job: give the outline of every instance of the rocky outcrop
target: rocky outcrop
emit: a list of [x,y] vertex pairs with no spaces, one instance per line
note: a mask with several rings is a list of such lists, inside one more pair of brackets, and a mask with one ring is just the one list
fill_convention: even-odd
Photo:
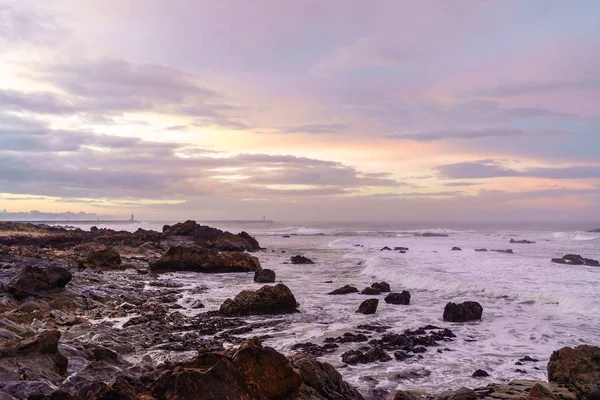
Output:
[[304,256],[300,255],[292,256],[290,260],[292,264],[314,264],[314,262],[308,258]]
[[512,244],[533,244],[537,243],[535,241],[523,240],[518,240],[510,239],[509,243]]
[[377,299],[369,299],[364,301],[363,301],[360,305],[357,311],[358,313],[367,314],[375,314],[376,311],[378,306],[379,300]]
[[258,283],[274,283],[276,279],[276,275],[274,271],[270,269],[262,269],[257,271],[256,270],[253,280]]
[[156,273],[180,271],[211,273],[240,272],[253,272],[262,269],[258,259],[246,253],[232,252],[225,252],[221,253],[215,250],[198,247],[192,247],[174,246],[169,248],[161,258],[150,266],[150,271]]
[[266,285],[256,291],[246,290],[241,292],[233,299],[227,299],[221,306],[219,311],[222,315],[231,316],[257,315],[272,314],[284,314],[297,312],[298,304],[294,296],[289,288],[283,284],[278,284],[274,286]]
[[600,398],[591,396],[592,392],[597,396],[600,392],[600,347],[586,345],[582,345],[574,348],[566,347],[554,352],[551,356],[548,365],[548,377],[549,381],[566,385],[578,394],[578,398],[585,399]]
[[327,294],[332,295],[341,295],[360,292],[357,288],[350,285],[346,285],[329,293]]
[[103,268],[116,269],[120,268],[122,261],[119,253],[110,247],[101,250],[97,250],[90,253],[87,258],[87,264],[91,266]]
[[411,296],[409,292],[405,290],[400,293],[391,293],[384,298],[384,301],[389,304],[406,305],[410,304],[410,302]]
[[446,305],[444,310],[443,317],[444,321],[455,322],[464,322],[476,320],[480,320],[482,316],[483,308],[478,302],[468,301],[458,304],[450,302]]
[[167,239],[175,237],[184,237],[193,239],[204,247],[211,248],[221,251],[254,251],[261,250],[259,243],[246,232],[242,232],[237,235],[207,226],[197,224],[196,221],[189,220],[182,223],[178,223],[172,226],[166,225],[163,228],[162,237]]
[[554,263],[570,265],[577,265],[596,266],[600,266],[600,262],[597,260],[582,257],[581,255],[568,254],[560,258],[553,258],[551,261]]
[[14,276],[7,286],[8,293],[19,300],[31,296],[46,297],[64,288],[72,280],[72,274],[63,267],[57,266],[40,267],[34,266],[26,266]]

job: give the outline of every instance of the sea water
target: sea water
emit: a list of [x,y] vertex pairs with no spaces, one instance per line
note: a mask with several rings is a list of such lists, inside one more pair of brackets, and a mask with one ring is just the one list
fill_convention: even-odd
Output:
[[[290,355],[295,344],[305,342],[323,344],[324,339],[356,331],[358,325],[367,323],[390,326],[389,332],[399,333],[430,324],[451,329],[458,338],[427,349],[422,358],[349,366],[341,363],[341,353],[365,344],[344,344],[335,352],[319,358],[336,366],[345,379],[366,393],[370,389],[419,389],[437,392],[462,387],[474,387],[517,379],[547,380],[546,365],[552,352],[562,347],[584,344],[600,345],[600,267],[574,266],[551,263],[550,259],[572,253],[600,260],[600,233],[542,228],[466,226],[448,228],[414,224],[264,224],[225,224],[211,224],[235,232],[245,230],[256,237],[266,250],[255,254],[263,266],[276,272],[278,280],[290,288],[300,304],[300,313],[283,317],[287,323],[254,331],[248,335],[270,335],[264,344]],[[252,274],[214,274],[173,273],[161,275],[161,279],[177,280],[193,288],[200,285],[207,288],[206,293],[191,295],[203,301],[207,310],[217,310],[223,301],[245,289],[258,289],[260,285],[252,282]],[[409,290],[412,302],[408,306],[387,304],[383,300],[385,295],[367,296],[358,293],[334,296],[326,294],[349,283],[360,290],[378,281],[387,281],[394,292]],[[443,322],[442,313],[447,302],[478,301],[484,308],[482,321],[463,323]],[[376,315],[364,315],[356,312],[361,301],[373,297],[381,299]],[[314,260],[314,265],[292,265],[289,258],[298,253]],[[513,254],[473,251],[480,249],[513,249]],[[477,368],[485,370],[491,375],[486,378],[470,377]],[[430,237],[414,236],[425,232],[444,233],[449,237]],[[380,250],[385,247],[409,247],[406,253]],[[515,365],[525,355],[540,361]],[[535,244],[509,244],[510,239],[535,241]],[[141,227],[160,230],[161,224],[145,223]],[[124,228],[136,230],[140,224]],[[460,247],[462,251],[451,251],[454,246]],[[250,317],[260,322],[265,317]]]

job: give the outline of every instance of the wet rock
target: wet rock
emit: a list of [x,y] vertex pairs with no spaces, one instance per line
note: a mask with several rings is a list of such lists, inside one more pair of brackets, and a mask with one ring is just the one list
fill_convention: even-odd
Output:
[[261,283],[274,283],[276,279],[276,275],[274,271],[270,269],[263,269],[255,272],[254,278],[254,282]]
[[445,392],[440,394],[440,400],[475,400],[478,398],[477,394],[474,390],[463,387],[455,391]]
[[185,271],[209,273],[244,272],[253,272],[262,269],[257,258],[246,253],[232,252],[219,253],[218,251],[204,248],[194,247],[173,246],[169,248],[165,254],[157,261],[150,265],[150,271],[154,273],[158,273],[180,271]]
[[357,329],[373,332],[383,333],[384,332],[391,328],[390,326],[384,326],[377,324],[362,324],[357,326]]
[[475,249],[475,252],[487,252],[488,250],[484,248],[480,248],[482,249]]
[[241,292],[233,299],[227,299],[221,306],[219,311],[222,315],[231,316],[253,315],[276,314],[296,313],[298,305],[294,296],[288,287],[282,284],[278,284],[274,286],[266,285],[256,291],[245,290]]
[[531,389],[528,395],[525,400],[558,400],[558,397],[554,395],[551,391],[539,383],[536,383]]
[[205,306],[200,300],[196,300],[189,306],[193,309],[205,308]]
[[378,347],[370,347],[367,351],[355,350],[351,350],[346,352],[342,354],[342,361],[347,364],[352,365],[372,363],[377,361],[382,362],[386,362],[392,360],[392,359],[385,351]]
[[495,252],[508,254],[512,254],[514,253],[512,249],[493,249],[489,251]]
[[328,338],[325,340],[326,342],[345,343],[353,343],[366,342],[368,341],[368,337],[366,335],[362,334],[355,334],[348,332],[343,334],[343,335],[336,338]]
[[166,224],[163,228],[162,236],[166,238],[183,237],[194,240],[203,246],[209,248],[213,248],[220,251],[256,251],[261,249],[257,241],[246,232],[242,232],[237,235],[207,226],[200,225],[191,219],[187,221],[170,226]]
[[519,362],[539,362],[539,360],[537,359],[531,358],[530,356],[526,356],[520,359],[519,358]]
[[600,347],[586,345],[582,345],[574,348],[566,347],[554,352],[551,356],[548,365],[548,377],[549,381],[569,386],[581,399],[591,398],[590,393],[598,387],[600,383]]
[[409,358],[413,357],[414,356],[404,351],[395,351],[394,353],[394,357],[399,361],[403,361]]
[[461,251],[463,250],[459,247],[455,247],[457,246],[454,247],[453,246],[451,250],[454,251]]
[[600,262],[597,260],[581,257],[583,256],[571,254],[567,254],[561,258],[553,258],[551,261],[555,263],[570,265],[577,265],[596,266],[600,266]]
[[378,295],[382,292],[380,290],[372,287],[368,287],[364,289],[359,293],[366,295]]
[[410,304],[411,294],[407,291],[403,291],[400,293],[391,293],[384,298],[384,301],[389,304],[393,304],[406,305]]
[[472,377],[488,377],[489,375],[489,373],[484,370],[480,369],[479,369],[474,372],[473,371]]
[[379,300],[377,299],[369,299],[364,301],[360,304],[360,305],[357,311],[358,313],[367,314],[374,314],[376,311],[378,306]]
[[429,237],[427,238],[436,237],[449,237],[449,235],[448,234],[438,233],[428,232],[424,232],[426,233],[418,233],[413,236],[420,237]]
[[91,266],[103,268],[109,268],[116,269],[120,268],[122,262],[120,254],[112,248],[108,247],[102,250],[97,250],[90,253],[87,258],[87,263]]
[[305,343],[298,343],[291,348],[294,350],[300,350],[305,353],[312,357],[319,357],[325,354],[334,352],[340,345],[333,343],[327,343],[322,346],[309,342]]
[[372,288],[381,292],[389,292],[392,290],[391,289],[390,285],[386,282],[382,281],[383,282],[376,282],[371,285]]
[[386,399],[387,400],[417,400],[420,398],[417,395],[408,391],[395,390],[390,393]]
[[327,294],[332,295],[340,295],[353,293],[357,293],[359,292],[357,288],[350,285],[346,285],[341,288],[335,290]]
[[391,379],[400,381],[407,380],[411,380],[420,379],[431,375],[431,371],[424,368],[411,368],[392,375]]
[[537,243],[535,241],[523,240],[518,240],[510,239],[509,243],[512,244],[533,244]]
[[301,255],[298,255],[291,257],[290,260],[292,264],[314,264],[314,262],[308,258]]
[[469,301],[458,304],[451,302],[447,304],[444,310],[443,319],[450,322],[464,322],[476,320],[480,320],[482,316],[483,308],[478,302]]
[[389,248],[391,247],[385,246],[379,251],[390,251],[393,249]]
[[71,281],[72,275],[69,271],[62,267],[56,266],[43,267],[27,266],[18,272],[8,284],[7,289],[8,293],[17,299],[23,299],[29,296],[45,297],[62,289]]
[[394,247],[394,250],[397,251],[403,251],[405,252],[409,250],[409,248],[405,247]]

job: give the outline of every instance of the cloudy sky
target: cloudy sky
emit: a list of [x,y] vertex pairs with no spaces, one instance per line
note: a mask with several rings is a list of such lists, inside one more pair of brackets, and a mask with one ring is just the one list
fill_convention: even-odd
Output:
[[600,7],[597,0],[569,2],[548,0],[512,1],[450,0],[446,1],[260,0],[0,0],[0,210],[82,211],[116,215],[135,214],[141,218],[269,218],[279,220],[589,220],[600,214]]

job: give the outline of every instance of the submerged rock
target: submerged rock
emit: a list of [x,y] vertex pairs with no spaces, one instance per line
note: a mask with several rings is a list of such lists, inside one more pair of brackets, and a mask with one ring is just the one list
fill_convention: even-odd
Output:
[[600,266],[600,262],[597,260],[582,257],[581,255],[568,254],[560,258],[553,258],[551,261],[555,263],[570,265],[577,265],[596,266]]
[[463,250],[459,247],[455,246],[450,250],[455,251],[461,251]]
[[314,264],[314,262],[308,258],[301,255],[292,256],[290,260],[292,264]]
[[508,254],[512,254],[514,253],[512,249],[493,249],[490,251],[495,252]]
[[253,272],[262,269],[258,259],[246,253],[234,252],[225,252],[221,253],[215,250],[197,247],[174,246],[169,248],[161,258],[150,266],[150,271],[156,273],[183,271],[210,273],[239,272]]
[[478,302],[469,301],[458,304],[450,302],[445,307],[443,315],[443,320],[451,322],[463,322],[476,320],[480,320],[482,316],[483,308]]
[[512,244],[533,244],[537,243],[535,241],[523,240],[518,240],[510,239],[509,243]]
[[369,299],[364,301],[360,304],[360,305],[357,311],[358,313],[367,314],[374,314],[376,311],[378,306],[379,300],[377,299]]
[[7,285],[7,292],[17,299],[22,299],[31,296],[35,296],[42,297],[47,296],[64,288],[72,280],[72,274],[64,268],[59,266],[38,267],[36,266],[27,266],[19,271]]
[[276,275],[274,271],[270,269],[263,269],[255,272],[254,278],[254,282],[261,283],[274,283],[276,279]]
[[298,304],[294,296],[288,287],[282,284],[278,284],[274,286],[266,285],[256,291],[246,290],[242,291],[233,299],[227,299],[220,307],[219,312],[224,315],[229,316],[257,315],[272,314],[284,314],[297,312]]
[[447,234],[430,232],[427,232],[423,233],[418,233],[413,236],[420,237],[430,237],[428,238],[435,237],[449,237],[449,235]]
[[350,285],[346,285],[341,288],[335,290],[327,294],[332,295],[340,295],[354,293],[358,293],[359,291],[357,288]]
[[356,350],[351,350],[346,352],[342,354],[342,361],[347,364],[352,365],[361,364],[365,364],[379,361],[380,362],[386,362],[392,360],[392,358],[385,351],[378,347],[369,347],[366,351]]
[[385,297],[384,301],[389,304],[393,304],[406,305],[410,304],[410,302],[411,296],[409,292],[405,290],[400,293],[391,293]]

